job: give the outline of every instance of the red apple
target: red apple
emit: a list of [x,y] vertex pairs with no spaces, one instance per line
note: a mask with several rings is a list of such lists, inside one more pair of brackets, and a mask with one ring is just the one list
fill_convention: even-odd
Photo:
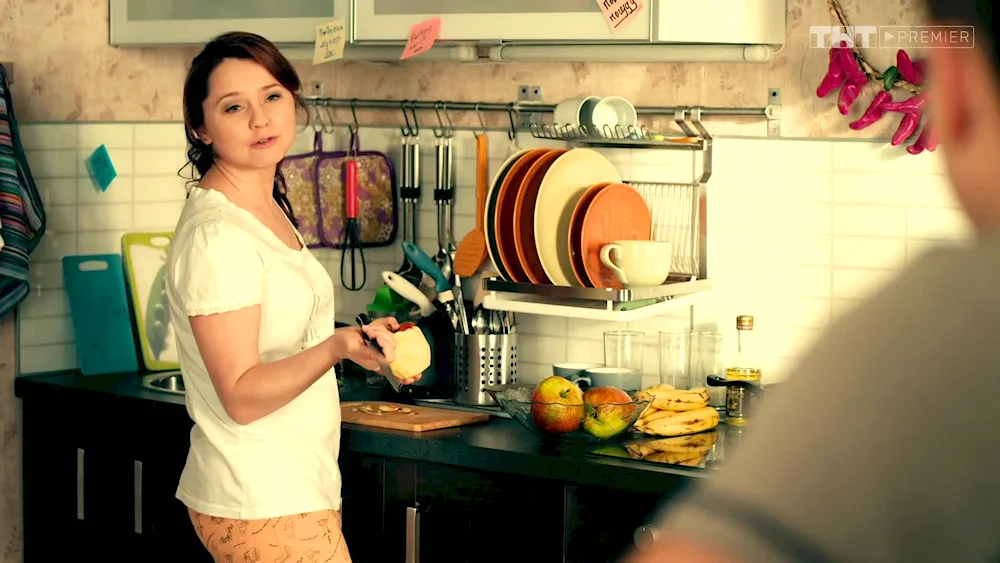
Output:
[[633,403],[633,399],[623,390],[609,386],[602,386],[589,389],[583,396],[585,412],[582,425],[585,431],[598,438],[605,439],[613,437],[627,429],[636,413],[637,406]]
[[580,426],[584,411],[583,393],[578,385],[565,378],[557,376],[551,376],[542,381],[535,387],[532,398],[533,403],[531,409],[532,417],[536,425],[541,431],[551,434],[562,434],[574,431]]

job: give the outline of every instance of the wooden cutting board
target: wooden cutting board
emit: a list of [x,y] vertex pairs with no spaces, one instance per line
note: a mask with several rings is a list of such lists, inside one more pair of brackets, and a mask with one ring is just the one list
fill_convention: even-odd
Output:
[[366,402],[352,402],[342,403],[342,422],[390,429],[418,432],[441,429],[487,421],[490,418],[488,414],[473,413],[419,406],[410,406],[387,402],[370,401]]

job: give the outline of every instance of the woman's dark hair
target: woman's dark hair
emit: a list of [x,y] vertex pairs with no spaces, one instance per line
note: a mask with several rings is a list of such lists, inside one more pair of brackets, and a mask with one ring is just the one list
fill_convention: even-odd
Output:
[[[214,164],[215,155],[211,145],[205,144],[196,133],[204,124],[203,102],[208,96],[209,80],[212,73],[225,59],[240,59],[253,61],[265,68],[282,86],[291,92],[297,106],[305,107],[300,94],[301,82],[295,69],[273,44],[259,35],[243,32],[230,32],[212,39],[193,60],[184,85],[183,98],[185,129],[189,147],[187,152],[188,162],[184,168],[191,166],[190,182],[197,182]],[[298,223],[286,194],[286,184],[279,163],[276,167],[273,188],[274,199],[294,225]]]

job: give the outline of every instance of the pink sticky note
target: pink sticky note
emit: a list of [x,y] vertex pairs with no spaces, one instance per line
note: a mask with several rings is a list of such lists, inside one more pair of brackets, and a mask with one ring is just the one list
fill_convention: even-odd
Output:
[[639,12],[643,9],[643,3],[639,0],[596,0],[601,10],[607,21],[612,33],[616,33],[624,28],[630,23],[636,20]]
[[424,53],[430,50],[439,36],[441,28],[441,17],[435,17],[414,25],[410,29],[409,39],[400,58],[401,61]]

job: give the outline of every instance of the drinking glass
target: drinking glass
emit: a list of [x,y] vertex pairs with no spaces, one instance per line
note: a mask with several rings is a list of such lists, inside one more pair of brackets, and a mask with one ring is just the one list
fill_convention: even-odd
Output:
[[693,356],[696,333],[688,331],[661,331],[659,352],[660,358],[660,383],[670,385],[679,390],[690,389],[692,385],[692,367],[695,367]]
[[605,362],[606,367],[615,367],[635,369],[641,373],[643,369],[643,343],[644,333],[636,331],[615,330],[604,332]]
[[698,334],[696,360],[696,369],[693,376],[693,386],[705,386],[708,390],[710,398],[710,405],[718,409],[725,410],[725,403],[726,389],[722,387],[714,387],[708,386],[707,381],[708,376],[713,375],[724,376],[723,334],[715,332],[702,332]]

